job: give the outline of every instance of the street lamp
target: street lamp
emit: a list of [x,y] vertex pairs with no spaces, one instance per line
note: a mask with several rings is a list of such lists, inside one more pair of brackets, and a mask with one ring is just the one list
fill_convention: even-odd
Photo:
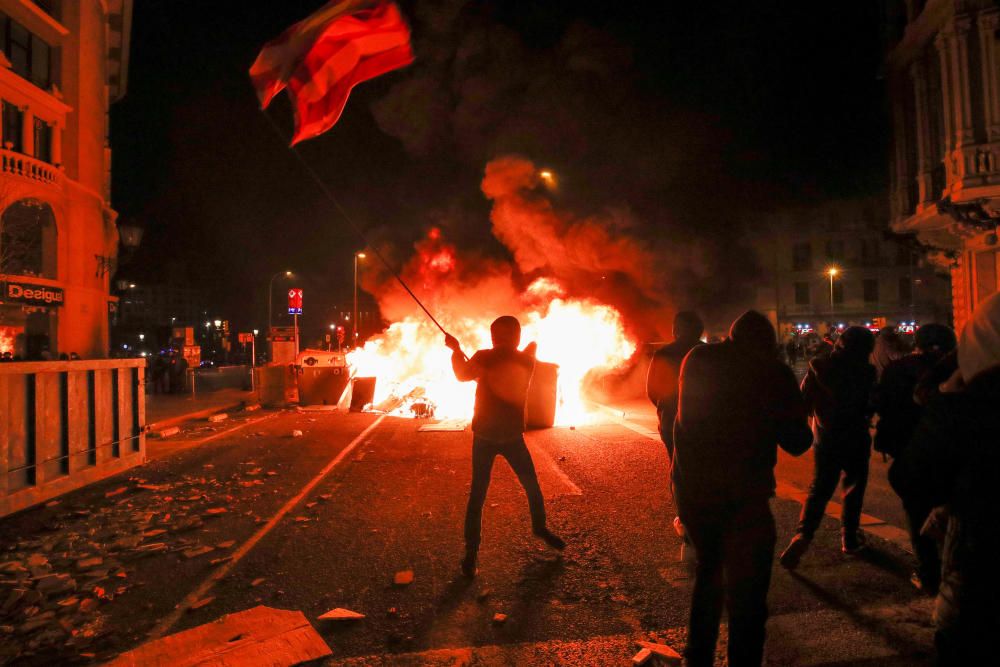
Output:
[[269,280],[268,297],[268,332],[270,333],[273,324],[272,322],[273,300],[273,283],[274,279],[280,276],[291,277],[294,273],[289,270],[284,271],[280,271],[274,274]]
[[353,345],[357,347],[358,339],[358,268],[358,260],[367,258],[364,252],[357,252],[354,256],[354,289],[353,294],[354,298],[353,319]]
[[829,277],[830,285],[830,296],[831,314],[835,310],[834,301],[834,281],[835,277],[839,274],[839,269],[836,267],[829,267],[826,273]]
[[544,183],[547,187],[551,188],[555,187],[556,183],[556,175],[550,170],[546,169],[539,172],[539,176]]

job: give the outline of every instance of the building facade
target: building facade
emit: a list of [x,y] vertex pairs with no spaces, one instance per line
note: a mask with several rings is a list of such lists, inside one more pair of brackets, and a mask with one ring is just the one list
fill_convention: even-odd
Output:
[[109,282],[116,263],[118,239],[115,214],[110,205],[111,152],[108,142],[108,107],[125,93],[132,0],[0,0],[0,241],[0,350],[28,360],[74,353],[89,359],[108,356],[109,311],[115,299],[109,295]]
[[874,200],[833,202],[819,207],[790,210],[775,218],[767,233],[759,235],[758,256],[765,277],[758,287],[757,308],[769,315],[783,339],[797,331],[815,331],[821,334],[828,329],[852,324],[875,327],[881,324],[919,326],[925,322],[949,322],[949,277],[920,258],[913,244],[886,233],[884,226],[884,206]]
[[977,304],[998,289],[997,225],[1000,220],[1000,4],[995,0],[891,0],[885,3],[886,70],[892,114],[891,189],[890,225],[898,233],[914,234],[924,246],[928,257],[951,272],[955,327],[962,327]]

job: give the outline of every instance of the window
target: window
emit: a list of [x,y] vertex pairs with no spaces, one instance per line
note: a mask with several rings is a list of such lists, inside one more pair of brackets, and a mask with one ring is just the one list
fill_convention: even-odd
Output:
[[809,242],[796,243],[793,247],[793,270],[799,271],[804,270],[810,270],[812,265],[811,258],[811,246]]
[[810,304],[810,286],[808,282],[797,282],[794,284],[795,294],[795,305],[806,305]]
[[910,266],[912,259],[912,254],[910,250],[907,246],[901,244],[897,245],[896,260],[896,266]]
[[34,143],[35,157],[51,164],[52,162],[52,136],[53,130],[52,126],[37,118],[34,121]]
[[844,240],[834,240],[832,239],[827,241],[826,246],[826,254],[829,259],[843,259],[844,255]]
[[11,64],[11,70],[44,90],[50,88],[52,81],[51,71],[52,53],[51,47],[20,24],[4,14],[0,13],[0,46]]
[[23,151],[23,112],[16,106],[8,102],[4,101],[2,107],[3,139],[4,147],[17,152]]
[[912,287],[912,282],[910,276],[904,276],[899,278],[899,300],[901,305],[910,305],[912,301],[912,296],[913,292]]
[[877,279],[864,279],[863,284],[864,301],[867,303],[874,303],[879,301],[879,283]]
[[39,276],[55,278],[56,231],[54,218],[50,206],[35,200],[23,199],[14,203],[5,210],[0,218],[0,272],[17,275]]
[[842,281],[836,281],[833,285],[833,300],[834,304],[842,304],[844,301],[844,285]]

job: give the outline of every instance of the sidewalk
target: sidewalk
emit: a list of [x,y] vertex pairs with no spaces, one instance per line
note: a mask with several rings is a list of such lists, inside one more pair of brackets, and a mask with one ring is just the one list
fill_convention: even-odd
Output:
[[193,398],[187,394],[174,395],[168,394],[146,395],[146,421],[151,430],[157,430],[193,419],[202,418],[214,413],[257,402],[256,392],[237,389],[225,389],[217,391],[202,393]]

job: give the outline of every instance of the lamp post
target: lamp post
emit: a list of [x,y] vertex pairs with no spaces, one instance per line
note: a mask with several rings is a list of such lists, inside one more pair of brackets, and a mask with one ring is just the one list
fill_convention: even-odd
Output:
[[830,290],[830,295],[831,315],[835,312],[834,298],[834,281],[835,277],[839,274],[839,269],[835,267],[830,267],[827,271],[827,275],[829,276]]
[[269,280],[268,297],[268,335],[270,335],[272,326],[273,296],[273,283],[274,279],[280,276],[291,277],[294,272],[287,270],[285,271],[280,271],[274,274]]
[[353,317],[353,346],[356,347],[358,342],[358,260],[367,258],[364,252],[357,252],[354,256],[354,283],[353,296],[354,300]]

